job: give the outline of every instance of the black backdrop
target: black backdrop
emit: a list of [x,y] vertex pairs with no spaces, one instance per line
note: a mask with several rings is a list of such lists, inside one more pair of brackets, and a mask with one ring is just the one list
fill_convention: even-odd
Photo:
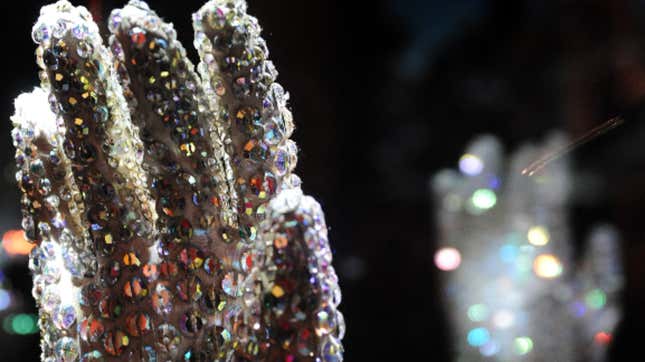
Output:
[[[297,173],[303,178],[305,191],[317,197],[325,208],[343,293],[341,308],[347,321],[346,354],[347,361],[402,359],[448,361],[451,354],[448,331],[431,256],[435,246],[428,177],[439,168],[454,166],[466,142],[478,132],[497,133],[509,149],[521,142],[540,139],[549,129],[561,128],[576,136],[614,115],[624,115],[626,125],[573,154],[580,189],[592,190],[573,198],[570,216],[577,239],[583,239],[593,221],[615,222],[623,236],[628,284],[623,298],[626,310],[611,351],[612,360],[621,361],[637,352],[644,321],[645,284],[643,280],[645,187],[645,41],[645,2],[633,0],[548,1],[404,0],[345,1],[337,0],[249,0],[249,11],[259,18],[282,84],[291,94],[291,105],[297,126],[294,137],[301,149]],[[0,2],[3,84],[0,88],[0,162],[2,166],[0,228],[16,228],[19,224],[18,195],[13,179],[9,116],[13,112],[12,98],[38,82],[30,32],[42,2],[14,1]],[[174,22],[180,37],[194,58],[190,14],[202,4],[199,0],[149,1],[159,14]],[[4,361],[34,361],[38,357],[37,336],[20,337],[0,335]],[[6,275],[27,296],[31,291],[25,260],[8,268]],[[110,8],[123,5],[122,1],[78,1],[106,19]]]

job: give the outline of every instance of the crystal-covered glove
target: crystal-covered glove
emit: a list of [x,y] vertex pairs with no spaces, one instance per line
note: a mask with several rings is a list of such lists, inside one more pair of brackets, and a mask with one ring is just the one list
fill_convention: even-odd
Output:
[[460,172],[445,169],[434,176],[433,181],[440,248],[435,255],[435,264],[444,271],[444,290],[455,334],[454,344],[458,361],[478,361],[487,358],[494,361],[572,361],[580,358],[591,361],[602,361],[620,313],[617,297],[622,285],[617,233],[609,226],[599,226],[593,229],[581,267],[577,268],[571,251],[573,242],[567,219],[568,199],[574,184],[567,161],[556,162],[531,178],[523,175],[520,171],[548,150],[561,147],[565,139],[554,135],[541,146],[525,145],[505,160],[500,143],[494,136],[480,136],[472,142],[459,162]]
[[97,26],[86,9],[63,1],[44,7],[33,31],[42,86],[17,98],[13,134],[26,235],[36,244],[29,261],[34,278],[33,292],[40,309],[42,360],[49,361],[135,360],[140,361],[341,361],[344,321],[337,307],[341,299],[322,211],[316,200],[302,193],[299,179],[294,173],[298,148],[289,138],[294,128],[287,104],[288,96],[278,82],[256,19],[247,14],[244,0],[212,0],[193,15],[195,41],[201,60],[195,71],[173,29],[142,2],[133,0],[122,9],[113,10],[109,20],[109,47],[104,46]]

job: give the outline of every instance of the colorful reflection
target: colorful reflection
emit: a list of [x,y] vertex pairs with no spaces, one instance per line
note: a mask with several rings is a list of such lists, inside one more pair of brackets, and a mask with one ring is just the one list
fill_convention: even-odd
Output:
[[618,255],[618,236],[610,226],[602,225],[594,228],[590,234],[582,264],[575,264],[572,259],[572,241],[567,220],[567,199],[573,182],[566,161],[551,165],[532,178],[521,175],[521,170],[533,160],[550,149],[558,148],[565,140],[555,134],[540,146],[524,145],[506,161],[503,157],[502,147],[495,137],[483,136],[472,142],[458,162],[459,171],[443,170],[433,178],[434,199],[438,200],[436,214],[439,230],[439,247],[434,256],[435,266],[444,272],[444,290],[452,317],[458,361],[518,361],[573,360],[602,361],[621,311],[616,301],[623,282]]

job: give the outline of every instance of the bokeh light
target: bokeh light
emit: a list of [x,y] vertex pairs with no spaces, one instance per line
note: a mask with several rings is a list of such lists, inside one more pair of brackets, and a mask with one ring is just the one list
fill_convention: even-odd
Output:
[[459,161],[459,168],[461,171],[463,173],[470,176],[475,176],[481,173],[484,167],[482,160],[478,157],[472,154],[464,154]]
[[571,305],[571,309],[572,313],[574,316],[579,318],[584,316],[587,310],[587,309],[586,305],[582,302],[578,300],[575,300]]
[[550,236],[548,231],[545,227],[541,226],[533,226],[528,230],[527,237],[530,244],[537,246],[543,246],[547,244],[550,240]]
[[563,271],[563,267],[559,259],[553,255],[549,254],[542,254],[537,256],[534,260],[533,267],[534,273],[539,277],[548,279],[557,277],[561,275]]
[[468,309],[467,314],[470,320],[474,322],[480,322],[485,320],[488,318],[489,312],[488,307],[484,304],[473,304],[475,305],[471,305]]
[[0,311],[7,309],[11,304],[11,295],[8,291],[4,289],[0,289]]
[[488,357],[492,356],[496,354],[500,351],[500,347],[499,343],[496,342],[492,340],[480,347],[480,353],[484,356]]
[[451,271],[457,269],[461,263],[461,255],[459,251],[455,248],[449,247],[445,247],[438,250],[435,254],[434,258],[435,264],[440,270],[447,271]]
[[612,339],[612,335],[613,334],[602,331],[599,332],[594,335],[594,342],[601,345],[607,345],[611,343]]
[[594,309],[599,309],[603,308],[606,302],[606,294],[600,289],[594,289],[586,293],[585,298],[585,303],[589,308]]
[[531,338],[527,337],[516,337],[513,344],[515,353],[519,355],[525,355],[529,353],[533,348],[533,342]]
[[483,189],[477,189],[473,194],[471,200],[472,204],[476,208],[480,210],[487,210],[495,206],[497,202],[497,197],[494,191],[485,188]]
[[495,326],[501,329],[506,329],[510,327],[514,324],[515,320],[515,315],[511,310],[503,309],[496,312],[493,316],[493,322]]
[[3,327],[6,332],[12,334],[24,335],[33,334],[38,332],[37,316],[33,314],[19,313],[21,314],[14,314],[6,316],[3,322]]
[[482,327],[478,327],[470,330],[467,336],[467,340],[470,345],[476,347],[480,347],[486,344],[490,339],[490,334],[487,329]]
[[26,238],[23,230],[10,230],[5,232],[2,238],[2,243],[3,247],[7,254],[14,256],[15,255],[28,255],[34,246],[34,244],[28,242]]

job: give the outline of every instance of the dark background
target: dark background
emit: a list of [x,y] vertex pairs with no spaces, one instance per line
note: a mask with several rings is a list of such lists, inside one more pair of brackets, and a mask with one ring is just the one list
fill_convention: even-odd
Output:
[[[402,355],[416,360],[448,361],[452,352],[432,256],[435,246],[428,178],[440,168],[454,167],[467,141],[480,132],[499,134],[508,150],[522,142],[539,140],[551,129],[560,128],[575,136],[616,115],[624,116],[627,124],[573,153],[577,194],[573,196],[570,216],[577,239],[583,240],[593,222],[608,221],[617,225],[622,235],[627,283],[623,298],[625,311],[610,352],[612,361],[640,360],[645,318],[644,244],[645,188],[645,0],[564,1],[404,0],[343,1],[337,0],[249,0],[249,12],[259,18],[283,86],[291,93],[291,106],[297,126],[294,137],[301,149],[297,173],[303,178],[305,191],[317,197],[325,209],[343,294],[341,308],[347,322],[346,360],[403,360]],[[2,84],[0,100],[0,163],[4,176],[0,182],[0,231],[19,227],[18,192],[15,187],[9,116],[13,111],[12,98],[38,84],[30,32],[42,1],[5,1],[0,3],[2,44]],[[195,60],[190,16],[203,2],[195,0],[149,2],[160,15],[174,22],[180,38]],[[39,357],[38,336],[11,336],[0,330],[0,348],[3,361],[34,361]],[[23,310],[33,312],[26,258],[12,261],[4,272],[9,282],[27,298]],[[79,1],[105,20],[110,10],[124,1]]]

